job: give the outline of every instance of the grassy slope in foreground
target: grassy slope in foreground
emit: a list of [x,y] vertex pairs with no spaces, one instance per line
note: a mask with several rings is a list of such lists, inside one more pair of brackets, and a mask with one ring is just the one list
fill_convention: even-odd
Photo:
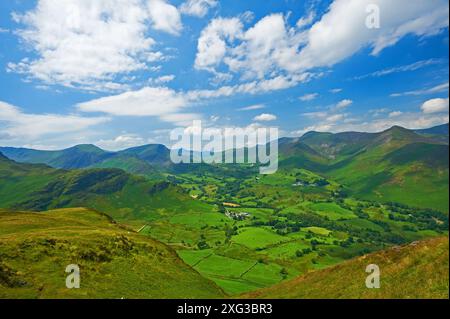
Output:
[[[175,252],[163,244],[128,230],[117,224],[104,214],[82,208],[73,208],[50,211],[41,213],[0,211],[0,298],[186,298],[212,298],[223,297],[223,292],[212,282],[202,277],[179,259]],[[80,265],[81,281],[81,289],[66,289],[65,284],[65,267],[70,264]]]
[[[404,246],[398,247],[356,258],[326,269],[313,272],[281,284],[243,295],[246,298],[294,298],[298,299],[309,298],[449,298],[449,246],[448,237],[443,237],[414,243]],[[366,266],[370,264],[376,264],[380,267],[381,275],[381,289],[369,289],[365,287],[365,279],[368,275],[365,271]]]

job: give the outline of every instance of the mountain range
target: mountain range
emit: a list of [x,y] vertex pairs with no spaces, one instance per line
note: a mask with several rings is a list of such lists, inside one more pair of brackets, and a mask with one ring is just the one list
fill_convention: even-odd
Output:
[[[282,171],[294,168],[304,168],[338,181],[344,185],[351,194],[365,199],[387,201],[395,201],[413,206],[437,208],[448,212],[448,195],[443,195],[448,185],[449,124],[420,130],[410,130],[396,126],[379,133],[344,132],[335,134],[331,133],[309,132],[298,138],[280,138],[279,143],[279,166]],[[155,180],[164,179],[164,175],[195,170],[214,170],[216,174],[229,174],[229,168],[225,169],[225,165],[173,165],[170,160],[170,151],[166,146],[159,144],[151,144],[132,148],[116,152],[105,151],[93,145],[79,145],[59,151],[44,151],[22,148],[0,147],[0,152],[12,160],[23,163],[39,163],[46,164],[54,168],[71,169],[98,168],[117,168],[132,174],[142,175]],[[417,193],[417,186],[421,189],[421,196],[409,196],[405,194]],[[239,166],[233,168],[240,172]]]

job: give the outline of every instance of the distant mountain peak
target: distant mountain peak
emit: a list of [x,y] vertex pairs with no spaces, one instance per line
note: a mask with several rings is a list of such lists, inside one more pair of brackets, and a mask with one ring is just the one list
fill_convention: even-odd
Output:
[[417,136],[417,134],[413,131],[408,129],[401,126],[396,125],[378,134],[381,136],[401,137],[406,137]]
[[79,144],[67,149],[68,150],[79,150],[85,152],[107,152],[93,144]]
[[382,132],[397,131],[409,131],[409,130],[403,127],[398,125],[395,125],[390,128]]

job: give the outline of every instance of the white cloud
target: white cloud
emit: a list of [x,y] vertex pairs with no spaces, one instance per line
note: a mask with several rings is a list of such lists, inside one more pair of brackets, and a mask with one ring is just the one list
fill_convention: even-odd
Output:
[[197,101],[202,99],[206,99],[231,96],[237,94],[260,94],[290,88],[307,81],[316,76],[316,75],[308,73],[305,73],[293,76],[279,76],[269,79],[248,82],[231,86],[223,86],[213,90],[196,90],[188,91],[186,95],[189,99]]
[[37,54],[37,58],[24,58],[19,63],[8,63],[8,71],[20,73],[47,83],[93,90],[123,90],[127,88],[117,81],[118,76],[149,68],[147,63],[161,58],[161,52],[151,52],[156,42],[146,35],[151,24],[153,28],[175,34],[180,31],[181,25],[176,8],[161,0],[100,0],[96,1],[78,0],[55,1],[51,0],[39,0],[35,8],[22,14],[14,14],[13,18],[25,27],[17,32],[25,44]]
[[342,92],[342,89],[340,88],[337,88],[329,90],[330,93],[336,94]]
[[265,122],[269,121],[273,121],[277,119],[277,117],[275,115],[266,113],[264,113],[257,116],[252,120],[257,121],[265,121]]
[[0,122],[5,124],[0,130],[0,134],[9,136],[12,139],[18,139],[30,141],[50,136],[55,136],[67,133],[82,132],[87,129],[111,120],[106,117],[83,117],[75,115],[41,114],[33,114],[25,113],[17,107],[0,101]]
[[252,105],[238,109],[241,111],[247,111],[263,109],[266,107],[264,104],[254,104],[256,105]]
[[146,60],[149,62],[156,62],[161,61],[165,59],[164,55],[161,51],[158,51],[154,52],[150,52],[146,53]]
[[353,101],[349,99],[345,99],[341,101],[336,104],[335,108],[338,109],[342,109],[346,108],[352,104],[353,104]]
[[149,82],[153,84],[162,84],[170,82],[174,80],[175,79],[175,75],[163,75],[165,76],[161,76],[154,79],[150,79]]
[[149,14],[153,24],[153,29],[164,31],[170,33],[174,35],[178,35],[182,28],[181,18],[177,8],[163,0],[149,0],[148,3]]
[[198,50],[196,58],[195,67],[215,73],[217,67],[223,63],[227,66],[232,73],[244,72],[243,79],[249,79],[253,78],[262,79],[267,75],[274,77],[281,75],[279,69],[290,71],[289,60],[301,42],[302,37],[295,33],[287,30],[285,23],[284,16],[280,14],[273,14],[263,18],[252,27],[245,31],[243,24],[239,17],[231,18],[221,18],[213,19],[207,27],[203,30],[198,42]]
[[9,29],[1,28],[0,26],[0,34],[3,33],[8,33],[11,31]]
[[[347,107],[353,103],[353,100],[345,99],[333,105],[330,105],[323,110],[319,111],[303,113],[301,115],[315,122],[321,124],[315,124],[305,129],[299,130],[295,132],[298,133],[305,132],[310,130],[321,131],[329,131],[339,123],[350,123],[354,121],[354,119],[347,117],[350,115],[344,112]],[[298,135],[300,134],[293,134]]]
[[223,59],[227,53],[228,48],[227,45],[227,41],[231,42],[236,38],[240,38],[243,26],[242,22],[237,18],[218,18],[212,20],[208,26],[201,32],[197,47],[197,53],[195,61],[195,68],[202,70],[215,71],[214,69]]
[[117,95],[104,97],[86,102],[77,104],[77,108],[81,111],[86,112],[101,112],[113,115],[122,116],[159,116],[177,112],[187,104],[185,97],[171,89],[164,87],[146,87],[139,90],[127,92]]
[[403,37],[410,34],[423,37],[435,34],[448,26],[448,0],[417,1],[401,0],[392,1],[388,0],[379,0],[375,3],[380,7],[381,25],[380,29],[368,29],[365,24],[367,16],[366,8],[374,0],[336,0],[331,4],[327,13],[308,30],[306,45],[295,60],[298,68],[308,68],[334,65],[357,52],[364,47],[372,48],[372,54],[376,55],[386,48],[395,44]]
[[344,119],[345,115],[346,114],[335,114],[330,116],[325,120],[329,123],[334,123],[343,119]]
[[300,29],[308,26],[312,24],[314,20],[315,16],[315,13],[311,11],[308,15],[299,19],[296,24],[296,27]]
[[401,93],[394,93],[390,95],[391,97],[412,96],[425,95],[432,94],[436,93],[447,92],[449,88],[449,82],[448,82],[426,89],[422,89],[413,91],[409,91]]
[[440,98],[434,98],[436,99],[432,99],[428,100],[422,104],[421,108],[422,112],[427,114],[432,113],[438,113],[447,112],[448,114],[449,108],[449,100],[447,97],[446,99]]
[[[208,70],[214,73],[219,66],[227,67],[232,73],[241,73],[243,79],[271,77],[283,74],[296,74],[318,67],[329,67],[344,60],[364,48],[370,48],[375,56],[384,49],[395,44],[406,35],[413,35],[423,37],[434,35],[448,26],[448,0],[417,1],[401,0],[394,1],[386,0],[378,0],[377,3],[380,7],[382,18],[381,29],[368,29],[365,23],[367,16],[366,7],[374,0],[334,0],[323,16],[307,30],[287,26],[287,17],[280,14],[271,14],[262,18],[246,31],[238,18],[228,19],[218,18],[213,20],[203,31],[198,43],[196,65],[198,69]],[[301,27],[311,20],[309,16],[299,22]],[[233,33],[229,33],[230,25],[225,25],[224,20],[233,26]]]
[[310,94],[306,94],[300,97],[299,99],[302,101],[311,101],[317,98],[320,95],[317,93],[312,93]]
[[199,17],[203,17],[208,13],[209,9],[216,7],[218,5],[218,1],[216,0],[187,0],[187,1],[183,3],[180,7],[180,12],[184,14]]
[[209,99],[222,97],[226,97],[237,94],[259,94],[292,87],[300,82],[307,81],[311,75],[304,74],[294,78],[279,77],[268,80],[257,81],[231,86],[224,86],[214,90],[195,90],[183,92],[174,90],[166,87],[147,87],[137,90],[100,98],[77,104],[77,109],[83,112],[99,112],[117,116],[155,116],[164,121],[178,124],[185,123],[190,120],[199,118],[199,114],[185,113],[185,109],[195,103],[201,103]]
[[397,117],[403,114],[403,112],[399,111],[392,111],[394,112],[390,112],[388,116],[390,117],[388,118],[392,118]]

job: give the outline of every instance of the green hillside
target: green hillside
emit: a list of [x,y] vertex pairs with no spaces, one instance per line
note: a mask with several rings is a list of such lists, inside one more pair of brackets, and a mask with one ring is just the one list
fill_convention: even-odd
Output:
[[[426,299],[430,298],[449,299],[449,241],[448,236],[419,242],[415,242],[405,246],[393,248],[353,259],[327,269],[311,272],[287,282],[268,288],[246,294],[240,297],[249,298],[292,298],[296,299],[315,298],[387,298],[415,298]],[[381,275],[380,280],[380,289],[367,289],[364,283],[368,274],[364,271],[369,264],[375,264],[379,266]]]
[[127,172],[132,174],[141,175],[147,177],[151,179],[157,179],[161,180],[165,178],[159,171],[159,170],[147,162],[138,158],[132,156],[120,155],[119,154],[108,158],[98,163],[94,164],[89,167],[94,168],[114,168],[121,169]]
[[[37,213],[24,212],[0,211],[0,298],[178,298],[218,298],[224,296],[223,292],[212,282],[204,278],[180,260],[174,251],[163,244],[118,225],[107,215],[83,208],[72,208]],[[65,269],[68,264],[76,264],[80,267],[81,283],[80,289],[67,289],[65,285],[66,276]]]
[[2,156],[0,160],[0,207],[27,210],[44,210],[68,207],[90,207],[107,213],[113,218],[131,223],[137,220],[139,224],[156,219],[162,216],[180,213],[199,212],[208,213],[212,212],[212,208],[208,205],[199,201],[195,201],[180,188],[168,182],[152,182],[145,178],[129,174],[119,169],[96,169],[74,170],[70,171],[53,169],[44,165],[26,164],[16,163]]
[[131,148],[118,152],[119,155],[127,156],[131,157],[132,156],[151,164],[158,166],[168,166],[171,164],[170,157],[170,152],[168,148],[163,145],[159,144],[152,144]]
[[[448,213],[449,200],[448,190],[448,124],[422,130],[410,130],[396,126],[379,133],[344,132],[335,134],[329,133],[310,132],[299,138],[280,138],[279,143],[279,165],[282,170],[306,169],[335,180],[340,183],[354,196],[364,199],[386,202],[392,201],[412,206],[437,209]],[[200,172],[212,172],[225,178],[231,176],[248,176],[256,167],[237,165],[173,165],[170,161],[169,150],[163,145],[155,144],[136,147],[117,152],[106,152],[92,145],[81,145],[59,151],[39,151],[27,149],[5,148],[0,149],[8,157],[19,162],[34,163],[43,163],[58,168],[118,168],[133,174],[141,175],[153,180],[163,180],[167,174],[179,175]],[[439,159],[436,163],[429,159]]]
[[448,213],[449,202],[448,191],[448,174],[449,160],[448,156],[449,148],[448,144],[433,144],[410,131],[399,128],[394,128],[376,136],[362,151],[349,158],[330,166],[325,174],[334,178],[348,187],[354,196],[361,198],[385,202],[392,201],[418,207],[437,209]]
[[[449,207],[448,186],[448,168],[449,164],[448,151],[448,139],[444,143],[441,136],[437,139],[435,135],[424,135],[399,127],[394,127],[383,132],[377,133],[365,133],[351,132],[334,134],[312,132],[305,134],[301,139],[291,139],[290,143],[281,144],[280,148],[281,158],[280,167],[285,170],[294,167],[301,167],[306,168],[342,183],[351,194],[359,198],[384,202],[397,202],[411,206],[436,209],[447,212]],[[431,128],[430,132],[441,132],[441,128]],[[315,151],[315,156],[308,155],[313,153],[307,149]],[[309,161],[305,161],[305,156]]]

